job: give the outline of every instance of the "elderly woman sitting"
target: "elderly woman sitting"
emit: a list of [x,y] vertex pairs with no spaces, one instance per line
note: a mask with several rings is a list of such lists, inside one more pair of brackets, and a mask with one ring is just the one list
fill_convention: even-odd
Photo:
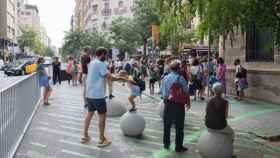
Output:
[[217,83],[213,85],[213,91],[215,95],[207,104],[206,111],[205,123],[207,128],[209,132],[216,132],[224,134],[228,136],[230,138],[228,139],[234,140],[234,133],[233,129],[229,126],[227,122],[229,107],[228,101],[222,98],[223,91],[223,86],[219,83]]

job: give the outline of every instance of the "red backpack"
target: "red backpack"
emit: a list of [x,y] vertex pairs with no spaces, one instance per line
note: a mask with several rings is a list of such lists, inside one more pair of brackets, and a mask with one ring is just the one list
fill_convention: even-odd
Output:
[[189,105],[190,103],[190,99],[189,94],[185,92],[181,84],[179,83],[180,75],[179,75],[175,83],[173,83],[173,84],[169,90],[169,94],[168,99],[169,100],[176,103],[183,105]]

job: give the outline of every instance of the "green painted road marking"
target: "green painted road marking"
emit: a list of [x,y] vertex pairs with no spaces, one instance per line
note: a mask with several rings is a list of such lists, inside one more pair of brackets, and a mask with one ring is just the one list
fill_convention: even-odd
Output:
[[[273,109],[269,110],[266,110],[251,112],[240,115],[234,118],[229,120],[229,122],[237,122],[250,118],[257,116],[274,112],[279,112],[280,110],[280,109]],[[153,153],[150,157],[153,158],[163,158],[169,156],[175,152],[173,152],[169,150],[161,149]],[[203,131],[206,131],[204,130],[200,130],[202,131],[198,131],[194,132],[190,135],[185,138],[184,143],[185,144],[189,144],[198,139]],[[172,148],[174,148],[174,145],[172,145]]]

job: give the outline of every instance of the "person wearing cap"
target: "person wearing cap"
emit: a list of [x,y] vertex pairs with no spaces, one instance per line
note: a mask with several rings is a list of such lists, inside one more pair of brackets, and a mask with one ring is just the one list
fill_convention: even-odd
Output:
[[[171,89],[171,88],[177,81],[182,87],[183,91],[187,94],[188,94],[188,86],[187,82],[184,78],[184,77],[179,74],[180,66],[180,62],[176,61],[174,61],[169,65],[170,71],[170,73],[163,78],[161,82],[160,92],[164,101],[165,106],[164,111],[164,118],[163,116],[164,124],[164,136],[163,138],[164,148],[168,150],[170,146],[170,138],[172,123],[175,123],[176,133],[176,144],[175,148],[176,152],[184,152],[188,150],[189,149],[183,146],[184,134],[185,111],[185,106],[170,100],[169,98],[170,94],[169,93]],[[190,103],[188,103],[187,107],[189,110],[190,106]]]
[[223,87],[221,83],[215,83],[213,86],[213,91],[215,96],[207,103],[205,120],[205,124],[209,132],[216,132],[224,134],[228,136],[230,140],[234,140],[234,132],[232,128],[228,125],[227,121],[229,110],[229,104],[227,100],[223,99],[222,95],[224,91]]

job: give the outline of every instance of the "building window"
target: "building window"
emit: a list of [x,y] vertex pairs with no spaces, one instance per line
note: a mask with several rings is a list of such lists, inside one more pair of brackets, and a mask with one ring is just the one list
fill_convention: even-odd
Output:
[[92,9],[93,7],[93,13],[94,15],[98,14],[98,5],[93,5]]
[[107,25],[105,21],[104,21],[102,25],[102,29],[105,30],[107,29]]
[[120,8],[124,7],[124,2],[123,1],[119,1],[119,2],[118,6],[119,4],[119,8]]
[[106,9],[110,9],[110,5],[109,2],[105,2],[107,3],[104,3],[104,8]]
[[248,62],[253,61],[268,61],[270,62],[274,60],[274,45],[273,34],[271,30],[269,29],[261,29],[263,30],[258,29],[254,26],[253,26],[247,30],[246,35],[246,59]]

